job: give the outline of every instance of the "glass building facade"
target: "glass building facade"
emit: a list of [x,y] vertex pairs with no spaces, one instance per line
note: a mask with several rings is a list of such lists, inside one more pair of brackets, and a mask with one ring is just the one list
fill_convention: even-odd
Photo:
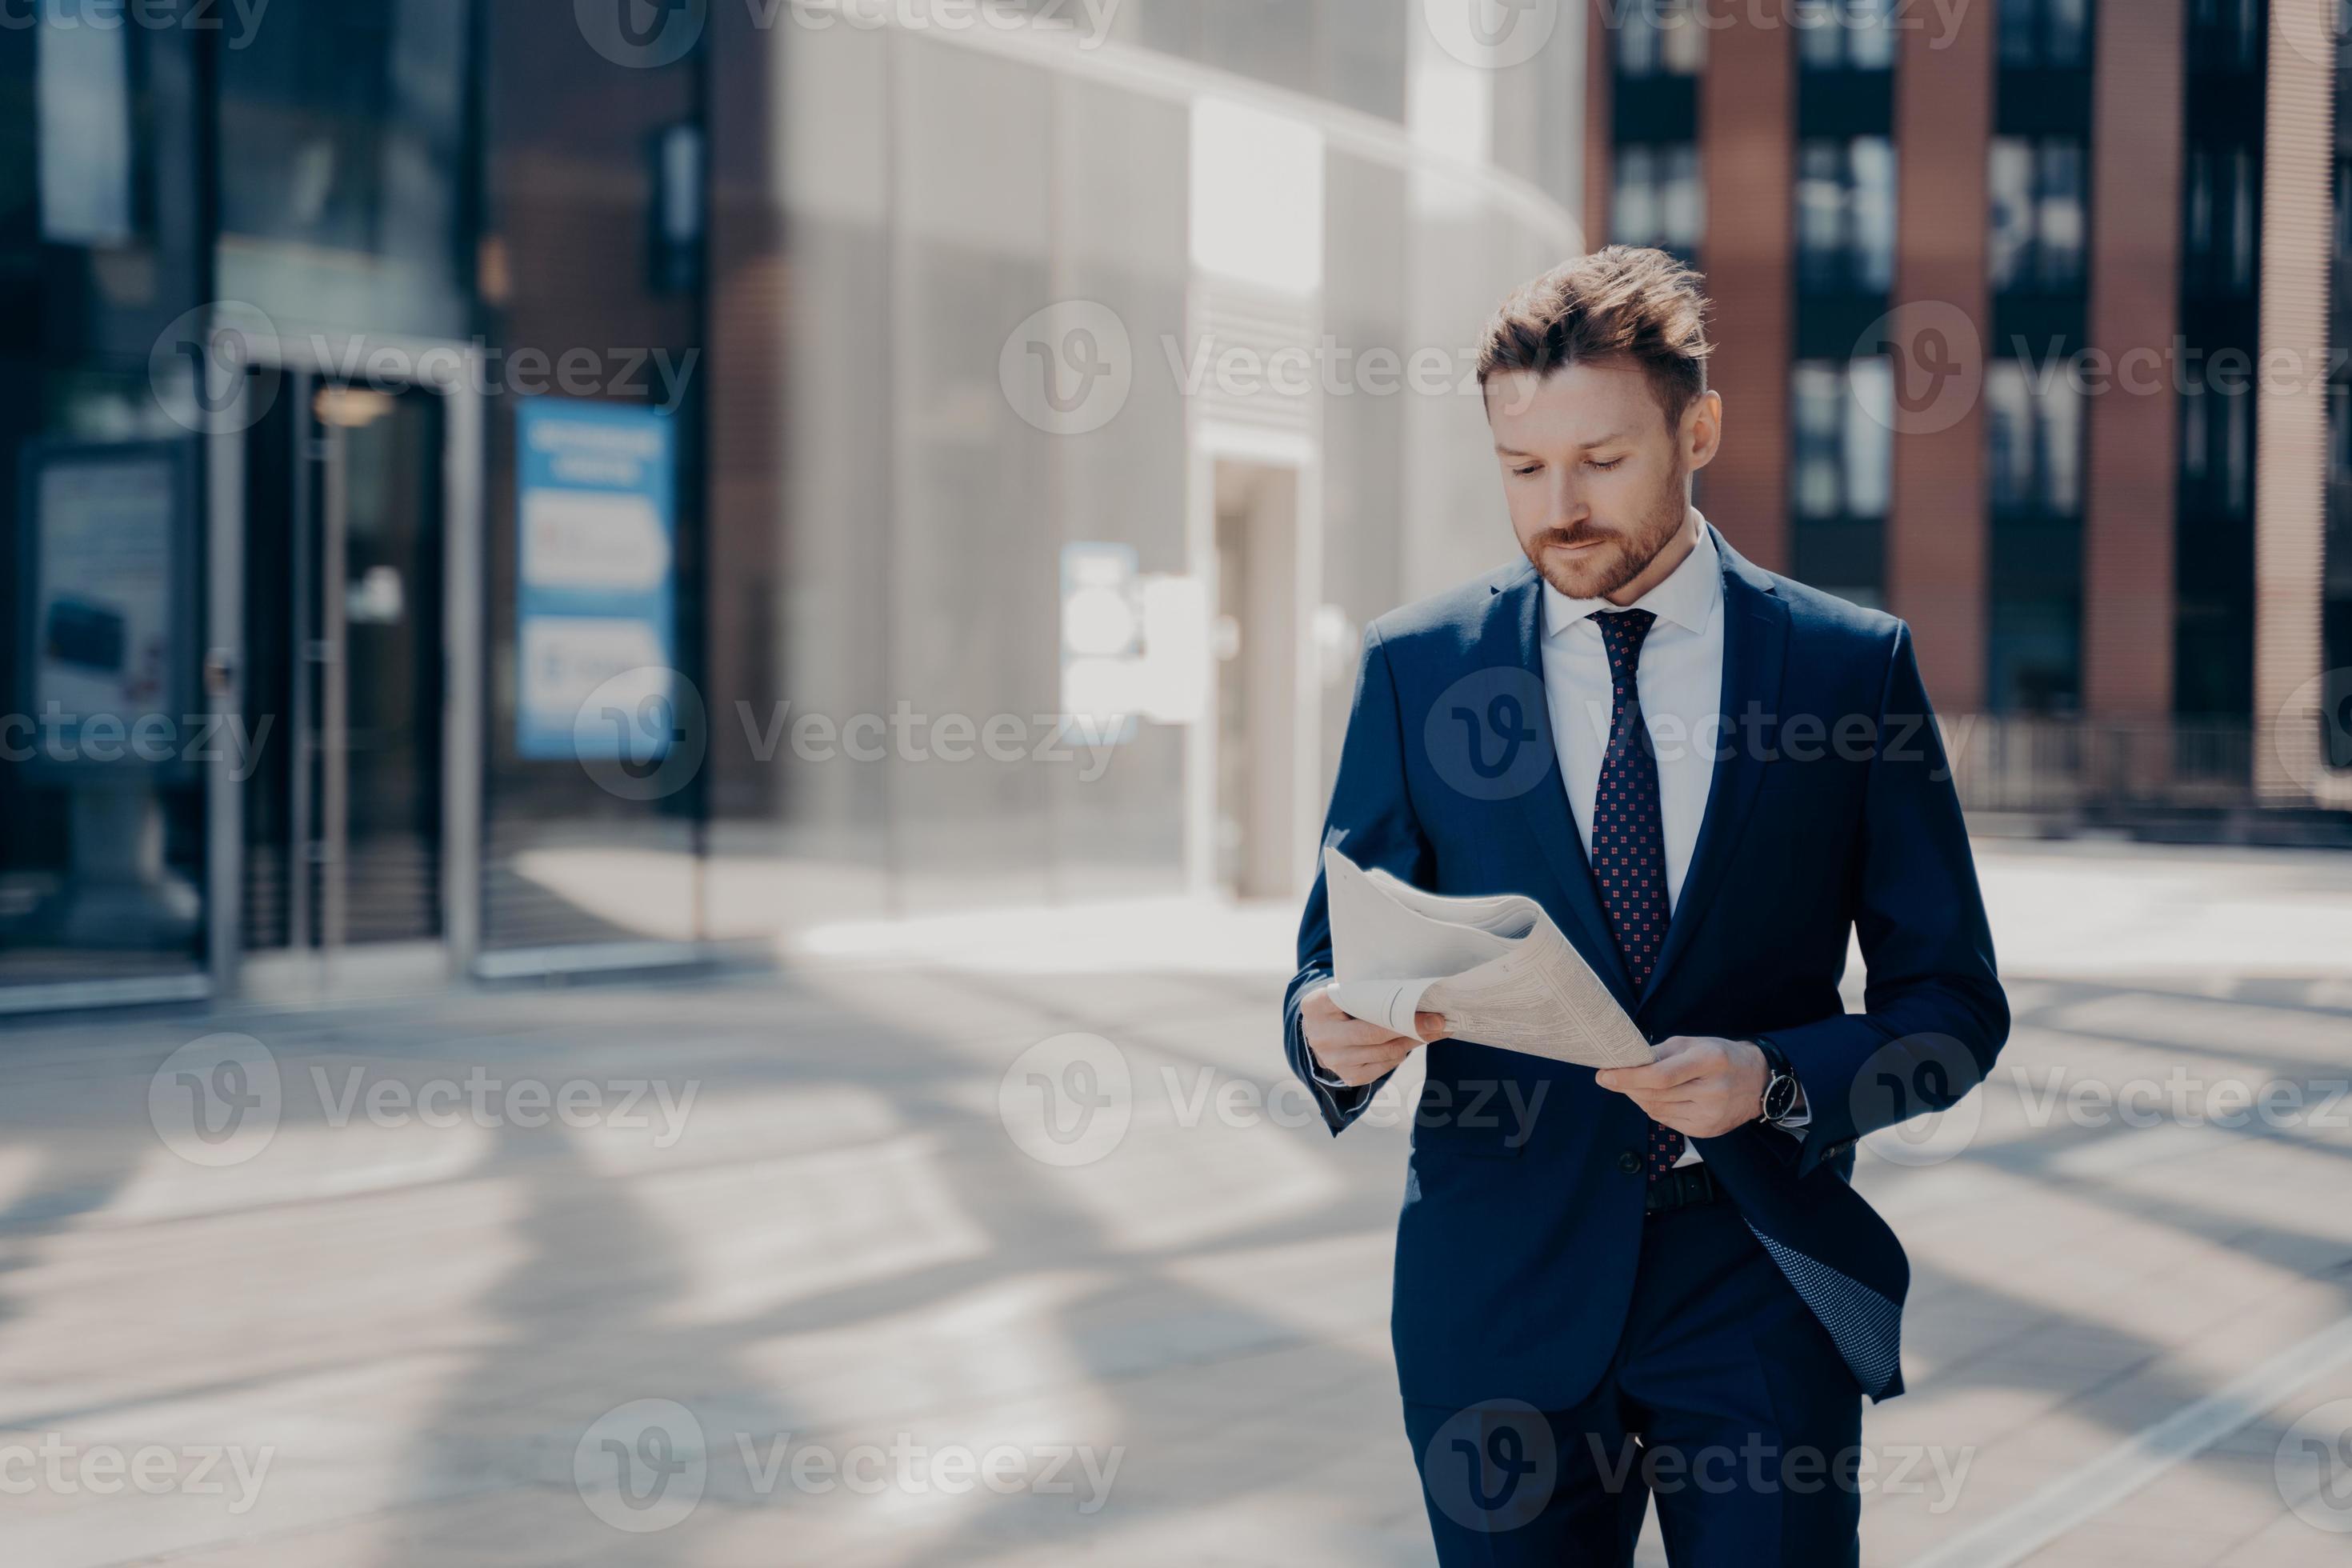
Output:
[[1306,874],[1366,619],[1507,557],[1469,354],[1505,289],[1581,248],[1580,38],[1499,72],[1433,35],[1405,1],[1124,5],[1102,37],[1049,28],[809,25],[795,7],[672,7],[648,33],[563,0],[353,0],[264,11],[247,36],[193,3],[109,32],[46,25],[0,32],[0,252],[12,296],[0,333],[0,587],[10,604],[0,795],[0,1008],[415,984],[704,956],[871,914],[1173,892],[1287,893]]

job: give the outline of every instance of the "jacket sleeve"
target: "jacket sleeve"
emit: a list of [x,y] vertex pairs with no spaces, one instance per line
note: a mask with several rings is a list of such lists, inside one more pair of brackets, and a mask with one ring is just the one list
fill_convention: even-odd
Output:
[[1770,1033],[1802,1085],[1812,1119],[1798,1157],[1801,1178],[1871,1131],[1954,1103],[1989,1074],[2010,1030],[2010,1018],[1956,788],[1915,658],[1909,627],[1898,622],[1885,674],[1855,857],[1851,866],[1855,929],[1866,969],[1864,1009]]
[[[1405,782],[1406,729],[1388,652],[1375,624],[1368,633],[1321,842],[1338,847],[1365,868],[1377,867],[1415,885],[1423,885],[1431,855],[1408,796]],[[1387,1079],[1349,1089],[1319,1082],[1300,1024],[1300,1005],[1332,975],[1327,893],[1318,848],[1317,871],[1303,912],[1297,938],[1298,972],[1285,992],[1284,1013],[1286,1052],[1290,1068],[1313,1094],[1326,1124],[1336,1136],[1360,1113]]]

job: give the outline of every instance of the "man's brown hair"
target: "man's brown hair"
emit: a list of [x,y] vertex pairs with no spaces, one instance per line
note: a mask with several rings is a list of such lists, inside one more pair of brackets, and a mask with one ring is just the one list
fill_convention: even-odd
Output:
[[1706,362],[1712,349],[1706,333],[1702,276],[1664,250],[1613,245],[1570,260],[1514,289],[1493,315],[1484,333],[1477,370],[1482,394],[1491,375],[1525,370],[1541,378],[1577,361],[1622,361],[1641,367],[1664,413],[1668,429],[1674,430],[1689,404],[1706,391]]

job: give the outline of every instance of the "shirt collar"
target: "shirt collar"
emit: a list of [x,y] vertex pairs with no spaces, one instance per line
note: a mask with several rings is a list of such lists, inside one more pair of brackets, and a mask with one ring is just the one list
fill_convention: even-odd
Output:
[[1584,621],[1595,612],[1642,608],[1697,634],[1706,631],[1721,596],[1721,557],[1712,539],[1712,531],[1702,515],[1696,544],[1671,574],[1630,605],[1617,605],[1601,598],[1579,599],[1563,595],[1547,581],[1543,583],[1545,633],[1549,637]]

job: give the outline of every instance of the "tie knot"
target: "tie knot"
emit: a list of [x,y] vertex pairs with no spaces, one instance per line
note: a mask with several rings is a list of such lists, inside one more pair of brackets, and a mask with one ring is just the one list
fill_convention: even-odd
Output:
[[1635,669],[1643,642],[1656,617],[1654,612],[1636,608],[1619,611],[1594,611],[1589,617],[1598,625],[1612,671],[1622,674]]

